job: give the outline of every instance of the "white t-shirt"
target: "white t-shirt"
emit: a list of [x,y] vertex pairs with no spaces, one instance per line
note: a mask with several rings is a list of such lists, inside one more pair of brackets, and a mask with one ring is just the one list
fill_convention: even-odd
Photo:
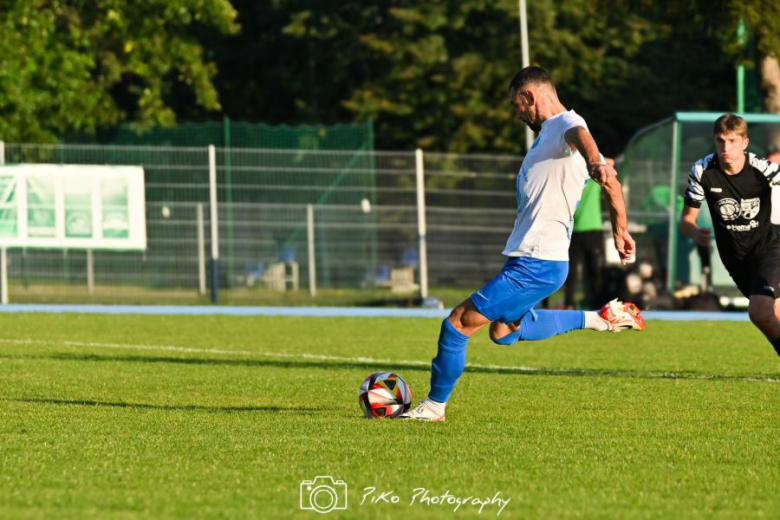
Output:
[[574,127],[581,126],[587,129],[587,124],[581,116],[572,110],[554,115],[542,124],[541,131],[524,159],[516,179],[517,215],[513,230],[502,254],[512,257],[531,257],[548,260],[567,261],[574,215],[588,177],[586,161],[577,150],[572,150],[564,137],[565,132]]

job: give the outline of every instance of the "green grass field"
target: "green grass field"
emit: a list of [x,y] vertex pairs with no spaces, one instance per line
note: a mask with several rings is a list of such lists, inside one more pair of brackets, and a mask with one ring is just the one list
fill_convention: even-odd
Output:
[[[51,315],[0,315],[0,518],[398,518],[496,518],[498,504],[476,505],[433,504],[430,498],[441,496],[509,499],[500,518],[779,518],[780,507],[780,362],[769,345],[749,323],[649,322],[646,332],[615,334],[578,332],[543,342],[498,348],[481,332],[470,342],[469,367],[452,397],[446,423],[412,423],[361,419],[356,392],[364,377],[375,370],[394,369],[410,383],[416,401],[427,391],[430,358],[434,355],[440,320]],[[347,482],[348,509],[323,515],[300,509],[300,483],[322,474]],[[398,503],[360,502],[371,487],[398,497]],[[428,502],[409,502],[422,489],[428,490]]]

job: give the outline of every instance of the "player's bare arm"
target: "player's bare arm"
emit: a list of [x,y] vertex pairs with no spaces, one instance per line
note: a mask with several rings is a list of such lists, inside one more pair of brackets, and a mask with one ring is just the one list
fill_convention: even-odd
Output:
[[602,186],[608,202],[614,242],[622,263],[624,264],[635,256],[636,250],[635,242],[628,231],[627,222],[627,212],[622,192],[622,187],[616,176],[610,176]]
[[704,246],[709,246],[710,242],[710,230],[706,228],[700,228],[697,223],[697,217],[700,209],[689,206],[685,206],[681,217],[680,228],[682,234],[694,241],[697,245]]
[[572,148],[578,150],[585,160],[587,164],[589,174],[591,178],[602,186],[611,178],[616,178],[617,175],[615,169],[606,163],[599,151],[595,141],[589,131],[585,128],[581,126],[577,126],[568,130],[564,135],[567,142]]
[[635,255],[635,242],[628,232],[627,227],[627,215],[621,187],[615,169],[605,161],[599,151],[594,139],[587,129],[581,126],[577,126],[568,130],[564,135],[565,139],[573,148],[578,150],[586,161],[590,177],[601,185],[609,203],[609,208],[615,246],[623,264]]

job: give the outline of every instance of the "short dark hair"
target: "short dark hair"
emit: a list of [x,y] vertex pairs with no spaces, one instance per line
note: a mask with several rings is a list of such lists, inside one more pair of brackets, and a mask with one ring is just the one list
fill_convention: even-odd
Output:
[[715,121],[713,129],[715,138],[719,135],[731,132],[734,132],[743,137],[747,137],[748,126],[745,119],[732,113],[728,113],[721,116]]
[[537,66],[529,66],[520,70],[511,80],[509,86],[509,91],[516,90],[528,84],[541,84],[548,85],[555,89],[555,86],[548,72],[542,68]]

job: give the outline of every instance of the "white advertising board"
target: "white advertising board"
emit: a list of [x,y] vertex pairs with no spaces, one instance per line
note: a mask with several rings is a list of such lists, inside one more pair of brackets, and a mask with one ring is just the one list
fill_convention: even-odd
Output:
[[104,250],[145,250],[146,244],[144,170],[137,166],[65,165],[38,164],[13,164],[0,166],[0,248],[58,248]]

